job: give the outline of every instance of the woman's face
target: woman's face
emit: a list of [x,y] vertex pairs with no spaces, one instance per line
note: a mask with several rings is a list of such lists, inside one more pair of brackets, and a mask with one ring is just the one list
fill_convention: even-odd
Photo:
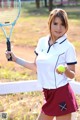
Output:
[[61,20],[59,17],[57,17],[53,20],[55,21],[52,21],[51,27],[51,31],[52,39],[55,39],[56,40],[62,36],[66,33],[66,29]]

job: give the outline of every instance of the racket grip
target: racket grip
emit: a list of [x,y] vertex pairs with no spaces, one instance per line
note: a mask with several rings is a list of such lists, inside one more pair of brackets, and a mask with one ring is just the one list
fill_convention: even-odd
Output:
[[[11,44],[8,38],[7,39],[7,44],[6,42],[7,46],[7,51],[11,51]],[[12,57],[10,53],[10,58],[9,56],[8,61],[12,61]]]

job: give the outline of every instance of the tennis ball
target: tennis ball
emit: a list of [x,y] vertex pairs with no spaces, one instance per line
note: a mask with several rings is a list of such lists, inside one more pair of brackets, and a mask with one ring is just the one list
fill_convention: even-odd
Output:
[[59,65],[57,68],[59,72],[65,72],[65,66],[63,65]]

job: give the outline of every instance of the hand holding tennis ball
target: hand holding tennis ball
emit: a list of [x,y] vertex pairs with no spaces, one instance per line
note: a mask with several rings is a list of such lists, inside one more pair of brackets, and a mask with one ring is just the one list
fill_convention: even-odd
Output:
[[59,65],[57,68],[57,72],[59,73],[63,73],[67,70],[66,69],[64,65]]

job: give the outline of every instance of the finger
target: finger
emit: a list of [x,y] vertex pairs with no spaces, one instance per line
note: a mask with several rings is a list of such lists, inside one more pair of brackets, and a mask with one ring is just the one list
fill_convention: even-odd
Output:
[[10,51],[6,51],[5,54],[12,54],[12,52]]

